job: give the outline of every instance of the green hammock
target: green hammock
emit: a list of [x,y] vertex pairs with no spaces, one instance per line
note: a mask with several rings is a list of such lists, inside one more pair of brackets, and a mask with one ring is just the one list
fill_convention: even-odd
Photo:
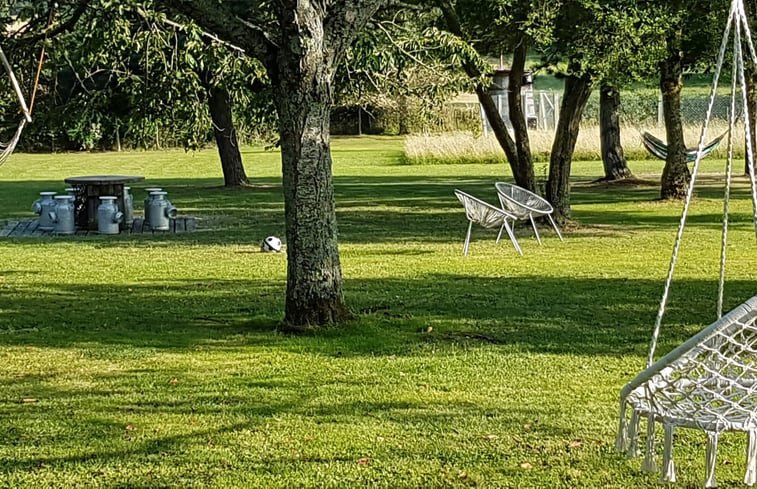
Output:
[[[667,143],[659,139],[645,131],[642,135],[643,143],[646,149],[654,156],[662,160],[667,160]],[[727,135],[728,131],[726,131],[703,148],[703,157],[706,156],[717,148],[721,142],[723,138]],[[686,148],[686,162],[692,162],[696,160],[697,152],[697,148]]]

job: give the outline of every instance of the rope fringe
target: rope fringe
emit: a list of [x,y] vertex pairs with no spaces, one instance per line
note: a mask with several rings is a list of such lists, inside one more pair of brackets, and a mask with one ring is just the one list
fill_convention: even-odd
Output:
[[717,485],[715,477],[715,470],[717,451],[719,435],[716,433],[708,432],[708,441],[706,453],[706,458],[707,478],[705,484],[705,488],[715,488]]
[[647,422],[647,428],[646,451],[644,460],[642,464],[642,470],[647,472],[654,473],[658,471],[655,458],[655,422],[653,414],[649,414]]
[[630,422],[628,426],[627,444],[627,456],[629,459],[634,458],[639,456],[639,448],[638,443],[639,437],[638,428],[639,430],[640,415],[638,411],[633,409]]
[[744,481],[744,485],[753,486],[757,481],[757,430],[752,430],[748,432],[747,465]]
[[673,483],[676,482],[675,467],[673,456],[673,441],[675,426],[669,423],[665,423],[664,428],[665,434],[663,456],[663,472],[661,480],[664,482],[669,482]]
[[626,402],[621,401],[620,405],[619,416],[619,424],[617,433],[616,438],[616,451],[621,452],[625,451],[627,446],[626,429]]

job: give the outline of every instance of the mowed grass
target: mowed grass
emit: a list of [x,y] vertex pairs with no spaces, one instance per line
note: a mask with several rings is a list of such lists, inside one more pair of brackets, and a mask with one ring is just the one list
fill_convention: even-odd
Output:
[[[200,230],[184,235],[0,239],[0,487],[466,487],[656,487],[658,476],[641,473],[639,460],[629,461],[613,451],[620,388],[642,370],[682,204],[656,201],[658,190],[654,185],[607,187],[590,183],[602,174],[599,161],[574,164],[573,212],[578,224],[565,230],[563,243],[545,225],[540,248],[526,226],[516,230],[526,255],[519,257],[506,239],[497,245],[492,231],[475,228],[469,257],[461,256],[467,221],[452,191],[458,187],[495,203],[494,181],[510,178],[506,165],[403,166],[401,138],[334,139],[334,168],[346,301],[357,316],[353,322],[300,337],[277,333],[283,310],[286,255],[259,253],[259,240],[268,235],[284,236],[279,154],[246,147],[243,155],[254,189],[223,190],[216,155],[212,150],[84,154],[16,155],[0,170],[0,218],[31,218],[30,205],[40,190],[63,190],[65,176],[108,173],[145,175],[134,194],[140,203],[146,186],[163,186],[182,214],[200,217]],[[659,351],[664,354],[714,319],[722,201],[721,160],[708,160],[687,230]],[[755,293],[757,259],[748,184],[740,177],[733,198],[726,308],[732,308]],[[705,435],[679,429],[675,444],[679,481],[694,487],[704,480]],[[721,439],[717,473],[721,487],[737,486],[745,468],[745,437],[737,433]],[[660,162],[630,162],[636,176],[657,180]]]

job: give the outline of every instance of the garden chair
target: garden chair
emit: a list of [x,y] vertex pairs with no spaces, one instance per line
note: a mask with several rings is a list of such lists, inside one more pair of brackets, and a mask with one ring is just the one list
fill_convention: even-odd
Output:
[[553,208],[545,199],[536,194],[516,185],[498,181],[495,185],[502,207],[518,219],[529,219],[533,228],[537,242],[541,245],[540,237],[535,222],[534,217],[546,216],[552,225],[561,241],[563,241],[561,234],[552,216]]
[[521,256],[524,254],[515,236],[508,220],[513,221],[517,218],[506,210],[499,208],[459,190],[454,190],[455,194],[465,208],[466,216],[469,220],[469,224],[464,246],[464,256],[467,256],[472,228],[474,222],[485,228],[493,228],[499,226],[499,231],[496,242],[499,243],[503,230],[506,230],[512,243]]

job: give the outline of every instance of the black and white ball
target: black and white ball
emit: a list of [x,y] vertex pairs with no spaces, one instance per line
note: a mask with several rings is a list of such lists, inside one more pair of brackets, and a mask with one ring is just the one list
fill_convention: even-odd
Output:
[[274,236],[268,236],[262,241],[261,246],[261,251],[266,252],[280,252],[282,249],[282,242],[278,237]]

